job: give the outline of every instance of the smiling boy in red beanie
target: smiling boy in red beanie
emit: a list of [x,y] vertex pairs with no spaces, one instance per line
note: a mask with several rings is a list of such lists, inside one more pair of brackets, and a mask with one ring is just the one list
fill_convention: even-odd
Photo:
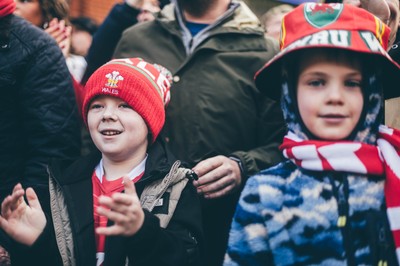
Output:
[[[179,167],[179,161],[174,161],[162,142],[157,137],[164,123],[165,117],[165,106],[169,100],[169,72],[160,66],[150,64],[138,58],[112,60],[101,67],[91,76],[86,85],[82,109],[84,119],[94,143],[101,152],[81,159],[67,166],[57,163],[52,164],[50,168],[50,190],[52,205],[51,219],[43,213],[35,193],[31,188],[24,190],[20,184],[16,186],[12,194],[3,201],[0,226],[18,243],[10,254],[22,249],[25,255],[17,260],[19,265],[26,263],[37,265],[125,265],[126,261],[131,265],[199,265],[199,256],[202,237],[200,207],[196,192],[188,178],[192,175],[190,170]],[[26,193],[27,203],[22,199]]]

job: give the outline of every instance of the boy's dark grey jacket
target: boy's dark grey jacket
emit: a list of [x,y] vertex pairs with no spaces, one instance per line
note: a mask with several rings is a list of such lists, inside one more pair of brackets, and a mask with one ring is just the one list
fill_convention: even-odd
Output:
[[[52,207],[53,224],[48,222],[44,232],[33,246],[29,248],[15,245],[11,251],[12,265],[78,265],[85,266],[96,265],[96,257],[93,212],[92,176],[94,169],[101,159],[100,152],[83,158],[71,164],[53,163],[50,169],[50,177],[65,200],[64,204],[60,204],[60,197],[57,202],[52,199],[52,204],[59,204]],[[190,181],[183,190],[171,220],[165,230],[159,226],[159,219],[154,215],[166,212],[167,205],[172,203],[170,198],[163,197],[164,204],[153,209],[152,213],[145,211],[145,220],[142,227],[134,237],[108,237],[106,241],[104,266],[111,266],[125,265],[127,257],[131,265],[140,266],[160,265],[183,266],[196,265],[200,266],[199,258],[202,247],[202,236],[200,203],[195,190]],[[135,185],[140,198],[144,188],[154,181],[164,178],[169,171],[174,161],[172,156],[167,152],[161,141],[156,141],[148,152],[148,156],[144,177]],[[69,217],[56,217],[54,210],[62,212],[65,207]],[[60,253],[69,258],[69,262],[62,260]],[[58,247],[56,243],[55,231],[56,231]]]
[[24,185],[46,187],[48,182],[46,166],[50,158],[64,159],[75,159],[79,156],[80,148],[80,129],[79,120],[71,78],[63,56],[58,46],[52,38],[42,30],[21,18],[11,15],[0,20],[0,89],[2,102],[0,108],[0,200],[12,191],[12,187],[20,181]]

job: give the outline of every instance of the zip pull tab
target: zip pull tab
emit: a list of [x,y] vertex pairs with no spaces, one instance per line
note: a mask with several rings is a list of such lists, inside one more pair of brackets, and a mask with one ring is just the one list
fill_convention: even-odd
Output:
[[338,189],[338,211],[339,217],[337,222],[337,226],[340,228],[342,228],[346,226],[347,220],[347,204],[345,195],[343,189],[343,185],[340,185]]
[[188,171],[186,174],[186,178],[187,178],[191,181],[196,180],[197,182],[198,178],[198,175],[192,170]]
[[346,216],[339,216],[337,223],[337,225],[340,229],[341,228],[346,226],[347,218]]
[[378,266],[387,266],[387,264],[388,266],[387,261],[381,260],[378,262]]

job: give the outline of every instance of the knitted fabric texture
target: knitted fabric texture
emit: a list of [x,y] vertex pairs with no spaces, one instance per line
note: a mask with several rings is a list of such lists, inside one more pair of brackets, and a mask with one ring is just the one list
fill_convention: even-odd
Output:
[[0,18],[8,15],[13,13],[15,9],[16,5],[15,1],[13,0],[1,0],[0,3]]
[[84,121],[87,126],[87,115],[89,106],[91,102],[96,96],[105,95],[116,97],[122,99],[136,111],[145,121],[151,133],[152,143],[156,139],[164,124],[165,120],[165,107],[168,103],[170,99],[171,74],[168,70],[159,65],[153,65],[139,58],[131,58],[129,59],[119,59],[113,60],[102,66],[92,74],[85,86],[85,93],[82,106],[82,112]]

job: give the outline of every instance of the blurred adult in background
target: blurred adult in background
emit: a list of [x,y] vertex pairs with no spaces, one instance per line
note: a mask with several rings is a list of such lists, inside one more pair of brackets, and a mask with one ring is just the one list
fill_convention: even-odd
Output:
[[121,3],[118,3],[113,7],[108,15],[100,26],[98,30],[93,37],[93,41],[86,58],[88,63],[82,82],[84,84],[93,72],[99,67],[111,59],[116,46],[122,35],[122,32],[129,27],[141,22],[154,20],[156,14],[164,4],[168,3],[168,1],[159,2],[158,0],[127,0]]
[[265,36],[270,36],[278,40],[279,40],[280,35],[281,25],[282,19],[284,15],[294,9],[294,7],[290,5],[286,4],[282,4],[271,8],[261,16],[261,24],[263,27],[265,31]]
[[69,18],[69,5],[67,0],[33,0],[29,1],[21,0],[16,0],[17,5],[16,7],[15,14],[24,18],[33,24],[43,29],[51,36],[52,36],[59,46],[67,62],[67,65],[73,78],[74,85],[76,92],[80,90],[78,85],[86,68],[86,59],[82,56],[71,53],[71,47],[72,27]]
[[199,179],[193,183],[202,199],[203,225],[205,234],[207,251],[206,260],[203,265],[212,266],[220,266],[225,252],[230,224],[238,197],[248,176],[281,161],[281,155],[277,147],[286,130],[279,104],[265,97],[254,85],[254,74],[263,64],[274,56],[278,49],[277,41],[269,37],[265,38],[259,20],[243,1],[229,0],[177,0],[164,7],[155,20],[135,25],[124,32],[114,54],[114,58],[140,57],[149,62],[162,64],[171,70],[174,76],[174,83],[171,89],[171,100],[166,111],[167,117],[163,136],[176,156],[180,159],[187,162],[198,175]]
[[[0,90],[2,94],[2,102],[0,109],[0,200],[9,195],[16,184],[20,183],[25,187],[32,186],[40,195],[43,200],[42,204],[46,209],[48,205],[48,178],[47,165],[51,158],[66,160],[75,159],[79,154],[80,148],[79,123],[72,84],[64,58],[59,48],[54,40],[42,30],[10,12],[2,13],[6,6],[14,12],[15,4],[14,0],[0,0]],[[0,231],[0,244],[8,244],[1,236]]]
[[72,29],[69,25],[68,17],[69,15],[69,6],[67,0],[33,0],[29,1],[21,0],[16,0],[16,8],[14,14],[22,17],[36,26],[46,30],[56,41],[63,51],[65,57],[69,51],[70,42],[69,37]]
[[32,0],[28,1],[22,0],[15,0],[16,4],[16,8],[14,14],[22,17],[29,21],[33,24],[44,29],[48,27],[48,25],[53,18],[56,18],[60,20],[65,20],[68,16],[69,9],[68,2],[63,0]]
[[66,55],[67,65],[73,77],[76,82],[75,86],[77,86],[81,81],[87,66],[87,63],[85,57],[92,42],[92,35],[96,32],[97,28],[97,24],[94,20],[87,17],[78,17],[70,19],[72,28],[71,34],[68,38],[70,42],[70,48]]

